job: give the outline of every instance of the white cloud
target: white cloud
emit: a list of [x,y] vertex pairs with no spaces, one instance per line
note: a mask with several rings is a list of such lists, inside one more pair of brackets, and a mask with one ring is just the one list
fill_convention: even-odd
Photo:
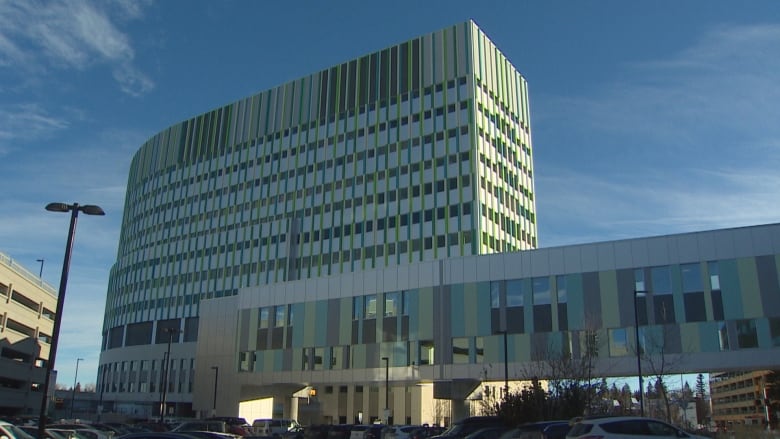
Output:
[[111,2],[105,3],[80,0],[37,1],[33,0],[24,2],[0,2],[0,67],[18,69],[20,73],[41,72],[49,68],[85,70],[96,65],[108,64],[115,72],[118,68],[125,72],[122,76],[114,75],[124,92],[136,96],[151,90],[154,85],[150,78],[133,65],[135,52],[127,35],[121,31],[115,22],[141,17],[143,2],[132,5]]

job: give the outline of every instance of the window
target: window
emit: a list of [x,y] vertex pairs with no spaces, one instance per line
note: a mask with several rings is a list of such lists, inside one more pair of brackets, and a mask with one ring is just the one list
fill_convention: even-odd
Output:
[[610,356],[616,357],[628,355],[628,345],[626,329],[624,328],[619,328],[615,329],[609,329]]
[[533,285],[532,283],[533,293],[533,305],[547,305],[551,303],[551,299],[550,284],[548,277],[539,277],[533,279]]
[[634,290],[639,292],[639,291],[643,292],[647,291],[645,280],[644,271],[641,269],[635,269],[634,272],[635,285]]
[[365,303],[364,301],[365,306],[364,311],[365,319],[375,319],[377,311],[376,307],[377,303],[376,302],[377,300],[376,295],[369,295],[365,297]]
[[521,280],[508,280],[506,283],[506,307],[518,307],[524,305],[522,282]]
[[670,266],[663,266],[661,267],[655,267],[651,268],[652,290],[655,295],[664,295],[672,293],[671,274]]
[[770,331],[770,335],[772,346],[776,347],[780,346],[780,318],[775,317],[769,319]]
[[275,307],[275,327],[281,327],[286,326],[286,311],[287,305],[279,305]]
[[434,365],[434,344],[432,340],[421,340],[419,343],[419,365]]
[[747,319],[745,320],[738,320],[736,323],[738,344],[740,349],[751,348],[758,348],[758,340],[755,320],[751,319]]
[[730,350],[730,347],[728,333],[728,325],[724,322],[719,322],[718,331],[719,343],[719,347],[721,351],[726,351]]
[[683,291],[684,293],[693,292],[700,292],[704,290],[701,277],[700,266],[697,262],[696,264],[687,264],[681,265],[681,272]]
[[363,318],[363,298],[361,297],[354,297],[353,300],[353,320],[359,320]]
[[491,308],[496,309],[500,308],[500,282],[496,281],[492,281],[490,285],[491,303]]
[[385,293],[385,302],[384,317],[393,317],[398,315],[400,308],[400,296],[399,292],[392,292],[388,293]]
[[469,363],[469,339],[464,337],[462,338],[453,338],[452,342],[453,344],[453,364],[465,364]]

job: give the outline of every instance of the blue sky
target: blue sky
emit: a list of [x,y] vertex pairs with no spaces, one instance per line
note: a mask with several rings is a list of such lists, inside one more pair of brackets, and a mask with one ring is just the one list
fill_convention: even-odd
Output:
[[742,4],[721,0],[631,2],[619,1],[321,1],[164,1],[0,0],[0,174],[3,178],[0,250],[37,274],[43,257],[43,278],[58,286],[69,215],[45,212],[44,205],[56,201],[101,205],[108,214],[104,217],[79,216],[57,360],[58,382],[71,387],[77,358],[84,358],[79,367],[79,383],[95,383],[109,269],[115,260],[129,163],[138,146],[157,132],[184,119],[338,63],[471,18],[476,22],[529,81],[540,246],[550,246],[777,222],[780,211],[780,1],[756,0]]

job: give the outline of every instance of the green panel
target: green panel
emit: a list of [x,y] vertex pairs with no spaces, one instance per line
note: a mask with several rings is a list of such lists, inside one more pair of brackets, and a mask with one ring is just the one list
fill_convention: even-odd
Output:
[[725,319],[739,319],[743,318],[743,308],[739,279],[737,261],[732,259],[719,261],[720,281]]
[[304,302],[304,309],[303,334],[303,342],[302,346],[307,347],[315,346],[316,335],[317,331],[317,302]]
[[273,371],[277,370],[276,367],[276,359],[278,350],[264,352],[262,363],[262,369],[265,371]]
[[700,325],[699,323],[680,323],[681,348],[683,353],[693,353],[698,352],[701,343],[699,335]]
[[293,349],[292,354],[292,369],[293,371],[297,371],[301,370],[301,366],[303,359],[303,350],[301,349]]
[[359,344],[351,346],[351,352],[352,368],[357,369],[366,368],[366,345]]
[[473,308],[468,308],[465,303],[465,294],[462,283],[450,286],[450,298],[451,308],[450,312],[451,318],[451,333],[452,337],[464,337],[466,325],[464,321],[466,317],[465,314],[464,309],[475,309]]
[[339,319],[339,344],[343,345],[347,345],[351,344],[352,326],[352,297],[340,299],[340,313],[341,319]]
[[421,318],[418,322],[418,339],[421,340],[433,339],[434,332],[433,329],[433,319],[428,317],[434,315],[433,296],[433,288],[423,288],[419,290],[419,316],[426,316],[426,318]]
[[264,361],[265,352],[263,351],[255,351],[254,354],[255,359],[254,361],[253,368],[254,372],[263,372],[268,370],[269,369],[264,369],[265,365],[263,359]]
[[502,362],[503,356],[503,335],[493,335],[484,337],[484,363],[493,363]]
[[508,334],[508,356],[510,362],[526,362],[531,361],[531,343],[529,334]]
[[739,274],[739,278],[743,309],[742,308],[744,318],[755,318],[763,316],[762,308],[763,309],[759,283],[758,282],[758,276],[754,257],[742,258],[737,260],[737,265]]
[[584,321],[584,304],[582,280],[581,274],[571,274],[566,276],[568,300],[567,312],[568,316],[568,326],[570,330],[576,330],[583,329]]
[[602,323],[605,328],[615,328],[620,327],[619,298],[618,292],[616,270],[599,272],[599,279],[601,303]]

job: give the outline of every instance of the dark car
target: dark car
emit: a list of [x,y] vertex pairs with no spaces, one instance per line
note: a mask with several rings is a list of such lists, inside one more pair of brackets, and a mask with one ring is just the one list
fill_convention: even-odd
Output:
[[335,425],[331,425],[328,430],[327,439],[349,439],[351,434],[352,429],[354,425],[350,424],[339,424]]
[[384,439],[385,434],[390,429],[386,425],[380,424],[370,424],[364,433],[363,438],[366,439]]
[[304,439],[328,439],[328,433],[330,429],[330,425],[324,424],[320,424],[316,425],[307,426],[304,430],[304,434],[303,435]]
[[545,439],[564,439],[571,428],[570,423],[566,422],[560,422],[551,424],[544,428],[542,432],[542,437]]
[[461,439],[474,432],[483,428],[490,427],[506,427],[504,421],[500,418],[496,416],[475,416],[463,419],[454,423],[450,428],[440,435],[431,437],[431,438],[442,439]]

